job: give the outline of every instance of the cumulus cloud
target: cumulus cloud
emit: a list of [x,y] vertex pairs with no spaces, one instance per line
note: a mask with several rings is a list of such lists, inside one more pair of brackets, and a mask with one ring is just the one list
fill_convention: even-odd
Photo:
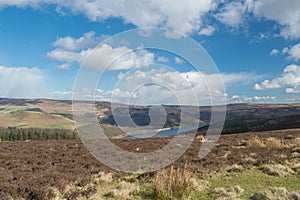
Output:
[[58,70],[66,71],[71,70],[71,64],[69,63],[64,63],[66,64],[62,64],[56,67]]
[[45,78],[42,72],[37,68],[15,67],[0,66],[0,95],[3,97],[25,98],[28,97],[40,97],[44,95],[46,95],[41,93],[41,91],[44,91],[43,84],[44,86],[44,80]]
[[247,9],[247,5],[242,2],[232,2],[230,3],[225,5],[221,10],[216,16],[217,19],[225,24],[230,25],[228,26],[236,27],[240,25],[244,20],[244,15]]
[[54,92],[50,92],[49,97],[49,98],[53,99],[68,100],[72,99],[72,96],[73,92],[71,91],[52,91]]
[[293,94],[300,93],[300,87],[296,88],[287,88],[286,87],[285,92],[289,94]]
[[200,30],[199,35],[211,36],[215,31],[216,30],[215,27],[211,26],[208,26],[204,27],[204,28]]
[[288,54],[287,59],[291,60],[298,61],[300,60],[300,43],[298,44],[297,44],[289,48],[287,47],[284,48],[282,52],[284,54]]
[[264,80],[263,82],[254,84],[254,89],[257,90],[262,90],[277,89],[285,87],[287,87],[286,90],[287,93],[292,93],[292,91],[296,91],[299,89],[300,85],[300,66],[294,65],[294,64],[286,67],[283,71],[282,75],[279,77],[275,78],[271,80]]
[[281,52],[277,49],[273,49],[270,53],[271,56],[276,55],[277,55]]
[[82,49],[91,48],[96,46],[101,40],[99,37],[95,37],[95,32],[91,31],[91,32],[84,33],[82,37],[78,38],[74,38],[69,36],[65,37],[61,37],[56,40],[53,44],[54,46],[65,50],[74,51]]
[[61,49],[56,49],[52,51],[47,53],[47,58],[51,58],[50,59],[59,61],[64,62],[76,62],[80,63],[82,61],[83,57],[87,55],[86,51],[79,52],[68,51]]
[[157,62],[160,62],[169,63],[169,59],[166,57],[162,56],[158,56],[157,58]]
[[[188,34],[198,33],[202,31],[204,35],[212,33],[212,28],[207,29],[204,27],[208,25],[205,20],[214,17],[225,24],[236,28],[245,21],[251,18],[259,19],[261,18],[279,23],[280,35],[286,38],[300,38],[300,0],[290,0],[287,2],[280,0],[247,0],[235,1],[213,0],[192,0],[178,1],[175,3],[171,0],[153,0],[149,1],[145,0],[121,2],[117,0],[112,0],[108,1],[102,0],[65,0],[67,1],[57,0],[2,0],[0,3],[0,8],[9,6],[30,7],[39,8],[46,4],[56,6],[56,12],[63,13],[82,14],[92,21],[102,21],[111,18],[121,18],[125,23],[129,23],[139,27],[159,27],[175,29],[183,33]],[[71,48],[74,48],[74,43]]]
[[[54,60],[62,62],[67,62],[58,67],[60,69],[65,70],[70,68],[70,63],[74,62],[78,64],[83,64],[83,67],[91,68],[99,70],[104,70],[110,64],[109,70],[113,71],[116,70],[121,70],[133,68],[138,68],[147,66],[152,63],[154,63],[154,54],[148,51],[141,48],[135,51],[125,46],[117,47],[115,48],[108,44],[104,44],[94,47],[98,42],[97,38],[92,31],[87,33],[83,34],[83,36],[77,39],[69,36],[63,38],[59,38],[53,43],[57,48],[47,53],[47,57]],[[85,58],[89,58],[86,61]]]
[[237,95],[233,95],[232,97],[227,100],[233,103],[277,103],[278,100],[276,96],[253,96]]
[[289,52],[289,48],[288,47],[284,47],[282,51],[282,54],[285,54]]
[[114,48],[106,44],[97,47],[92,50],[89,50],[88,58],[83,64],[84,67],[91,68],[99,70],[104,70],[108,66],[107,70],[112,71],[146,67],[150,64],[155,62],[154,59],[154,54],[146,50],[140,49],[136,51],[126,47],[120,47]]
[[225,102],[227,95],[226,93],[222,92],[223,85],[222,84],[222,78],[226,87],[227,86],[233,84],[242,83],[250,77],[243,73],[239,74],[208,74],[194,71],[182,72],[171,71],[164,68],[146,70],[136,70],[132,72],[124,74],[122,73],[118,76],[119,82],[116,86],[121,91],[126,92],[130,97],[130,93],[134,97],[133,102],[139,104],[178,104],[178,97],[180,97],[184,104],[196,104],[194,96],[196,96],[201,103],[206,104],[210,104],[211,96],[217,99],[218,103]]
[[300,36],[300,1],[298,0],[292,0],[288,1],[288,4],[286,1],[278,0],[253,0],[253,12],[256,17],[263,18],[274,21],[278,22],[281,26],[280,29],[280,33],[283,37],[288,38],[299,38]]
[[100,21],[105,19],[114,17],[121,18],[127,23],[131,23],[139,27],[152,27],[156,26],[163,27],[172,28],[184,33],[191,33],[199,30],[202,24],[202,17],[217,6],[214,0],[201,0],[203,1],[193,0],[179,1],[175,3],[171,0],[153,0],[149,1],[145,0],[120,2],[116,0],[107,1],[103,0],[92,1],[88,0],[77,0],[71,1],[51,0],[43,1],[39,0],[35,1],[34,0],[24,1],[26,0],[12,1],[5,0],[0,2],[0,7],[11,6],[13,5],[22,7],[27,6],[31,6],[36,7],[40,4],[55,4],[60,11],[63,8],[70,10],[74,13],[78,13],[86,15],[91,21]]
[[184,62],[181,58],[177,57],[175,57],[174,61],[176,62],[174,63],[181,64]]
[[[137,104],[147,105],[152,104],[177,104],[196,105],[200,102],[200,105],[207,105],[211,104],[212,96],[214,99],[214,103],[218,104],[222,103],[243,101],[244,102],[258,102],[258,98],[254,98],[250,101],[243,97],[230,98],[223,90],[222,79],[225,86],[247,83],[249,78],[256,79],[255,75],[243,73],[231,74],[208,74],[200,72],[191,71],[185,72],[178,72],[170,70],[166,68],[150,68],[146,69],[137,69],[126,73],[120,72],[117,78],[118,80],[113,90],[108,91],[100,89],[93,91],[89,89],[75,89],[75,94],[77,91],[80,96],[76,95],[77,99],[86,100],[95,99],[99,101],[107,101],[120,103]],[[56,98],[65,99],[71,98],[71,92],[69,91],[65,92],[57,91],[52,93],[52,97]],[[265,100],[272,100],[271,97],[265,97]],[[263,96],[260,100],[264,100]]]

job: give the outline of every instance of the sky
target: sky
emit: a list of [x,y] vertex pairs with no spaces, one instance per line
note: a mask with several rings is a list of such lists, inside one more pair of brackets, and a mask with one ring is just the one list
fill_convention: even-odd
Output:
[[[201,103],[208,104],[211,100],[206,101],[206,96],[216,96],[217,101],[229,103],[300,103],[300,0],[283,1],[279,0],[189,0],[181,1],[163,0],[140,1],[126,0],[113,0],[109,1],[99,0],[0,0],[0,97],[17,98],[34,98],[71,99],[74,91],[81,92],[93,90],[97,100],[113,101],[137,104],[177,104],[181,97],[184,104],[195,104],[194,99],[190,97],[191,88]],[[157,27],[162,29],[164,39],[172,46],[190,39],[202,46],[203,50],[198,52],[199,58],[206,53],[213,62],[209,64],[203,61],[204,69],[214,65],[218,68],[215,72],[194,68],[184,56],[164,51],[148,49],[135,41],[135,37],[148,38],[154,36],[144,27]],[[78,78],[86,69],[102,75],[96,88],[78,88]],[[114,35],[133,30],[137,35],[121,39]],[[197,51],[182,46],[187,54],[197,56]],[[104,69],[105,63],[120,56],[120,58],[108,68]],[[220,77],[225,87],[224,91],[219,83]],[[207,83],[213,90],[208,95]],[[86,73],[86,82],[91,79]],[[85,98],[92,98],[86,94]]]

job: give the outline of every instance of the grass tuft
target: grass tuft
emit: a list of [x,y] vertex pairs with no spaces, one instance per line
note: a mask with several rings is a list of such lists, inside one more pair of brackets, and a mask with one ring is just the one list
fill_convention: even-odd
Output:
[[270,187],[270,188],[263,190],[259,192],[256,192],[251,198],[251,200],[256,200],[271,199],[275,199],[273,200],[280,199],[300,199],[300,192],[288,192],[286,188],[282,187]]
[[284,142],[282,140],[272,137],[268,138],[267,138],[265,142],[265,146],[269,148],[284,148],[285,146]]
[[247,146],[250,147],[265,147],[264,141],[262,139],[255,135],[256,136],[254,136],[250,139],[247,141]]
[[190,180],[192,176],[192,173],[188,170],[188,166],[186,163],[183,168],[179,168],[175,169],[174,166],[171,166],[170,169],[164,169],[160,171],[157,172],[154,178],[153,182],[156,199],[164,200],[177,199],[183,199],[187,197],[191,191],[191,185]]
[[140,192],[140,189],[138,185],[133,183],[130,183],[123,181],[119,183],[115,188],[111,190],[110,195],[112,197],[115,199],[127,199],[132,195],[136,194]]

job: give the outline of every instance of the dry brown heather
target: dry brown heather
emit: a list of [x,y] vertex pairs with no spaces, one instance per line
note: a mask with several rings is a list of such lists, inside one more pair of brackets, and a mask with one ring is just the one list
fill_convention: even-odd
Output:
[[[178,187],[181,188],[181,185],[189,184],[192,188],[196,187],[195,181],[187,182],[186,180],[190,178],[190,173],[199,177],[207,177],[218,172],[226,170],[237,174],[239,170],[247,170],[255,166],[268,173],[277,173],[276,171],[285,169],[271,164],[287,165],[285,164],[299,162],[300,156],[299,140],[300,136],[300,130],[288,130],[284,131],[277,131],[257,133],[251,133],[221,136],[215,148],[204,158],[200,159],[198,156],[199,147],[204,143],[195,139],[192,145],[181,158],[173,164],[173,171],[162,171],[155,173],[137,174],[134,178],[130,175],[115,171],[105,166],[92,157],[80,141],[32,141],[0,142],[0,178],[1,182],[0,193],[0,199],[5,199],[9,196],[16,198],[22,197],[26,199],[48,199],[54,197],[61,198],[74,199],[80,197],[91,197],[101,190],[100,183],[110,181],[118,183],[124,181],[131,183],[138,181],[145,184],[152,184],[152,180],[156,180],[158,191],[163,191],[167,188],[167,193],[169,192],[174,180],[179,178]],[[150,139],[114,139],[113,142],[122,148],[134,152],[139,147],[139,152],[149,152],[162,147],[169,143],[172,138],[152,138]],[[120,185],[112,185],[107,194],[107,198],[114,196],[139,193],[139,188],[124,183]],[[171,185],[167,185],[163,188],[160,182],[160,177],[163,177],[162,181],[172,181]],[[223,195],[230,195],[236,188],[232,189],[228,188]],[[293,169],[295,173],[300,170],[296,165]],[[181,168],[188,162],[188,169]],[[240,189],[240,193],[234,194],[237,198],[242,194]],[[181,169],[177,170],[179,166]]]

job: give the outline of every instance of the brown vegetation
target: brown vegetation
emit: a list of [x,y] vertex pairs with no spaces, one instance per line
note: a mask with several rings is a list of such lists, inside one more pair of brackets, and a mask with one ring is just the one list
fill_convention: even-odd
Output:
[[279,187],[272,187],[256,193],[250,198],[253,200],[296,200],[300,199],[300,191],[296,192],[288,192],[285,188]]
[[[88,197],[96,192],[95,184],[96,185],[102,182],[120,179],[120,183],[125,175],[119,172],[113,171],[92,157],[79,140],[54,140],[50,141],[30,141],[0,142],[0,178],[1,182],[0,193],[0,199],[5,199],[10,196],[16,199],[21,197],[27,199],[49,199],[56,196],[72,199],[79,197]],[[254,145],[252,146],[247,145],[253,138],[253,133],[229,135],[221,136],[218,143],[206,157],[201,159],[198,157],[200,147],[203,143],[195,140],[191,146],[184,155],[174,163],[172,169],[168,168],[156,173],[151,173],[142,174],[137,177],[139,181],[148,183],[156,177],[157,187],[157,191],[164,191],[167,193],[172,194],[170,186],[183,185],[188,184],[190,189],[202,188],[206,187],[204,182],[197,185],[197,181],[190,179],[190,173],[196,174],[200,177],[204,178],[210,174],[218,172],[227,169],[233,173],[240,170],[246,170],[254,166],[259,167],[269,165],[274,163],[284,165],[290,163],[291,168],[296,174],[300,170],[296,165],[300,158],[300,149],[294,147],[295,143],[289,148],[263,148]],[[140,148],[138,153],[149,152],[161,148],[170,142],[171,138],[149,138],[147,139],[118,139],[112,140],[115,144],[128,151],[135,152],[135,148]],[[259,133],[255,133],[259,139],[266,138],[276,138],[282,141],[285,145],[292,144],[296,138],[300,138],[300,130],[288,130],[286,131],[279,131]],[[285,135],[293,135],[295,139],[284,139]],[[169,180],[176,180],[175,183],[165,184]],[[189,163],[188,167],[182,168],[187,161]],[[163,183],[159,185],[160,180],[163,179]],[[129,179],[124,181],[132,183]],[[186,192],[179,192],[182,194]]]
[[189,171],[187,163],[186,165],[185,163],[184,167],[174,168],[173,164],[169,169],[164,169],[157,172],[156,173],[153,182],[156,198],[156,199],[163,200],[179,199],[183,199],[187,197],[191,189],[191,184],[190,180],[193,174]]

